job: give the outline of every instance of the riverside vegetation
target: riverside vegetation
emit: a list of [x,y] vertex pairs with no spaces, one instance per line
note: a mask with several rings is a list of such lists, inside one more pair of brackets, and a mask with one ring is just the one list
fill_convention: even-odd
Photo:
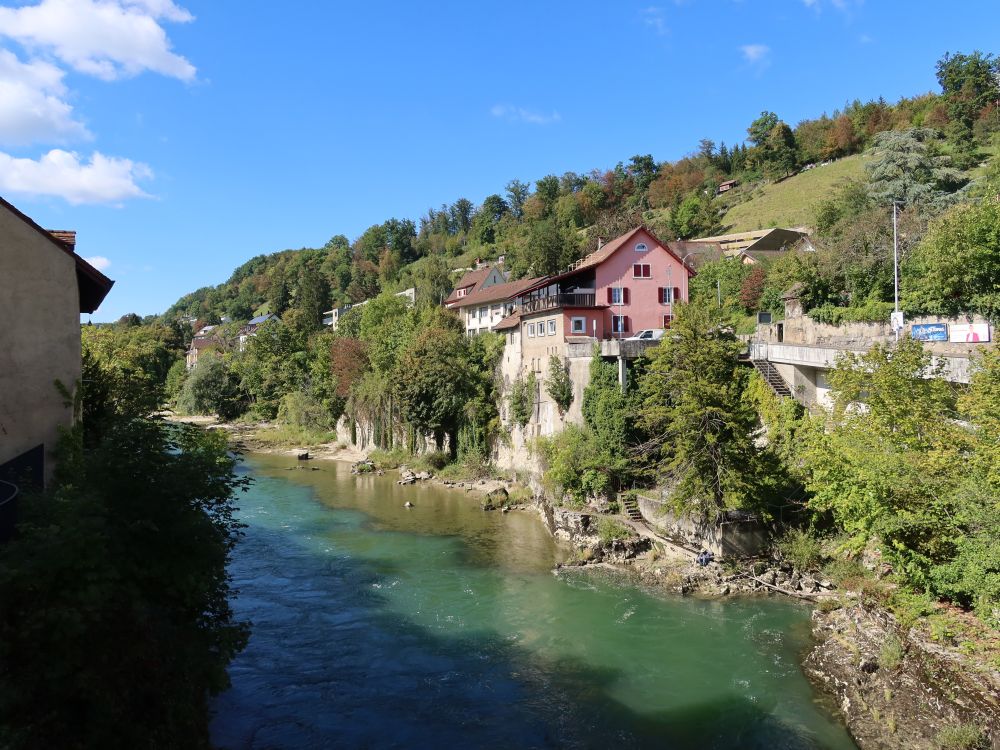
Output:
[[[1000,171],[991,160],[999,128],[995,58],[978,53],[946,56],[937,63],[941,94],[860,104],[791,128],[767,112],[747,129],[750,145],[730,148],[703,141],[698,153],[672,164],[639,155],[607,172],[542,177],[532,187],[516,179],[477,208],[464,198],[413,221],[392,219],[372,227],[352,243],[338,234],[325,247],[258,256],[237,269],[227,283],[188,294],[159,318],[126,317],[114,325],[83,327],[84,355],[101,367],[84,425],[102,423],[102,411],[126,416],[150,448],[130,475],[136,483],[167,469],[151,457],[182,439],[137,418],[168,400],[180,412],[217,414],[226,420],[276,421],[301,443],[329,441],[340,418],[369,427],[372,446],[399,457],[438,448],[433,463],[456,476],[490,474],[495,447],[529,418],[534,383],[517,381],[504,404],[496,374],[504,339],[495,334],[466,338],[460,321],[438,304],[453,284],[451,269],[503,254],[514,277],[554,272],[594,248],[598,241],[644,220],[665,236],[690,237],[720,230],[733,197],[711,198],[721,179],[735,177],[749,185],[784,177],[818,159],[868,152],[866,173],[815,206],[815,253],[790,252],[753,268],[721,260],[701,267],[669,336],[629,369],[630,389],[623,395],[612,367],[595,357],[582,407],[585,423],[536,442],[548,493],[557,501],[580,506],[639,486],[666,486],[677,509],[710,518],[727,509],[751,510],[773,527],[777,554],[862,592],[865,601],[892,609],[905,626],[925,621],[938,638],[997,661],[996,630],[1000,622],[1000,514],[997,510],[1000,449],[1000,364],[995,354],[983,355],[970,387],[953,387],[932,378],[933,366],[918,344],[907,342],[841,362],[830,377],[837,408],[816,416],[772,395],[759,378],[736,362],[737,332],[749,330],[751,313],[764,308],[781,315],[781,293],[798,283],[808,315],[829,322],[887,319],[892,293],[892,228],[886,195],[901,201],[903,307],[908,313],[978,313],[995,321],[1000,307]],[[194,683],[209,690],[244,633],[226,610],[224,559],[236,533],[226,504],[235,485],[216,439],[189,437],[171,462],[200,461],[189,485],[163,480],[190,519],[205,523],[213,573],[176,595],[215,614],[211,623],[168,632],[192,647]],[[187,372],[182,356],[192,335],[191,316],[201,324],[245,320],[262,307],[281,317],[260,327],[240,351],[237,322],[218,325],[216,350]],[[150,488],[98,479],[109,462],[88,459],[71,465],[93,480],[59,490],[112,497],[145,497]],[[201,719],[201,688],[196,699],[177,700],[175,714],[150,720],[192,729]],[[540,385],[565,409],[569,404],[564,363],[555,360]],[[171,565],[144,576],[134,553],[120,563],[142,593]],[[341,316],[336,332],[323,329],[322,313],[332,305],[369,300]],[[123,445],[126,433],[110,427],[84,451]],[[140,551],[138,527],[100,529],[100,534],[125,534],[124,549]],[[418,303],[412,308],[392,292],[415,285]],[[97,712],[96,731],[114,726],[113,714]],[[3,585],[26,586],[9,567]],[[78,595],[112,596],[118,584]],[[54,514],[69,512],[55,501],[38,506]],[[24,721],[40,721],[38,703]],[[198,649],[215,639],[210,658]]]

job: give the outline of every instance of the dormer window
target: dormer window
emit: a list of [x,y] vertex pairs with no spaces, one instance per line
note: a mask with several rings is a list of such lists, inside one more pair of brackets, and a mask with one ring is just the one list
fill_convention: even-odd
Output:
[[649,249],[645,243],[639,243],[635,245],[634,250],[637,252],[645,252]]
[[457,290],[457,297],[461,298],[467,295],[468,290],[463,288],[464,289],[461,289]]

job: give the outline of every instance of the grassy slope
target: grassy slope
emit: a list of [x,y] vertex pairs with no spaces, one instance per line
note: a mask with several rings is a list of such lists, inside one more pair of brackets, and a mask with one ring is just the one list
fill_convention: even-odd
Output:
[[[797,174],[779,183],[769,184],[752,190],[750,199],[732,206],[723,217],[726,232],[748,231],[775,226],[788,227],[813,225],[815,208],[818,203],[831,195],[834,189],[846,180],[863,176],[864,157],[858,155],[841,159],[831,164]],[[723,196],[720,200],[727,200],[729,196]]]

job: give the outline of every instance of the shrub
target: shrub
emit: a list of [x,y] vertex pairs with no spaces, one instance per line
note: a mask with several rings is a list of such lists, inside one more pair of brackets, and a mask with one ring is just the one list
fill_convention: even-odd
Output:
[[299,391],[292,391],[281,398],[277,416],[278,422],[310,429],[317,429],[326,430],[334,427],[330,414],[309,394]]
[[0,548],[0,745],[11,750],[47,747],[76,748],[208,748],[209,696],[228,687],[227,664],[246,642],[247,628],[233,617],[226,565],[241,528],[233,516],[232,493],[246,481],[234,478],[225,435],[142,418],[109,422],[95,444],[84,449],[77,426],[65,445],[55,490],[24,504],[17,537]]
[[800,529],[790,529],[775,543],[776,547],[784,559],[791,563],[798,569],[802,571],[814,570],[818,567],[822,559],[822,547],[821,542],[808,532]]
[[633,532],[621,523],[611,518],[601,518],[598,523],[598,535],[600,540],[603,544],[607,544],[615,540],[623,540],[629,538]]
[[878,662],[881,667],[888,670],[892,670],[899,666],[902,661],[904,654],[904,649],[900,639],[893,635],[889,635],[881,645]]
[[512,383],[508,397],[510,418],[513,423],[523,428],[531,420],[537,388],[535,373],[531,371],[525,380],[519,378]]
[[557,355],[550,355],[548,377],[545,383],[546,391],[556,405],[561,416],[568,410],[573,398],[572,382],[569,377],[567,363]]
[[972,724],[966,724],[943,728],[937,733],[936,741],[941,750],[983,750],[988,746],[986,737],[982,730]]

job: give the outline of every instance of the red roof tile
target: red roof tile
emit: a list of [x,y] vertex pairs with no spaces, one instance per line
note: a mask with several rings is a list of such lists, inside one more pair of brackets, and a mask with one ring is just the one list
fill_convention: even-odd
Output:
[[457,291],[468,287],[470,292],[475,291],[475,287],[484,281],[491,271],[491,266],[488,265],[481,268],[466,272],[456,285],[451,294],[446,298],[445,302],[446,306],[464,297],[457,296]]

